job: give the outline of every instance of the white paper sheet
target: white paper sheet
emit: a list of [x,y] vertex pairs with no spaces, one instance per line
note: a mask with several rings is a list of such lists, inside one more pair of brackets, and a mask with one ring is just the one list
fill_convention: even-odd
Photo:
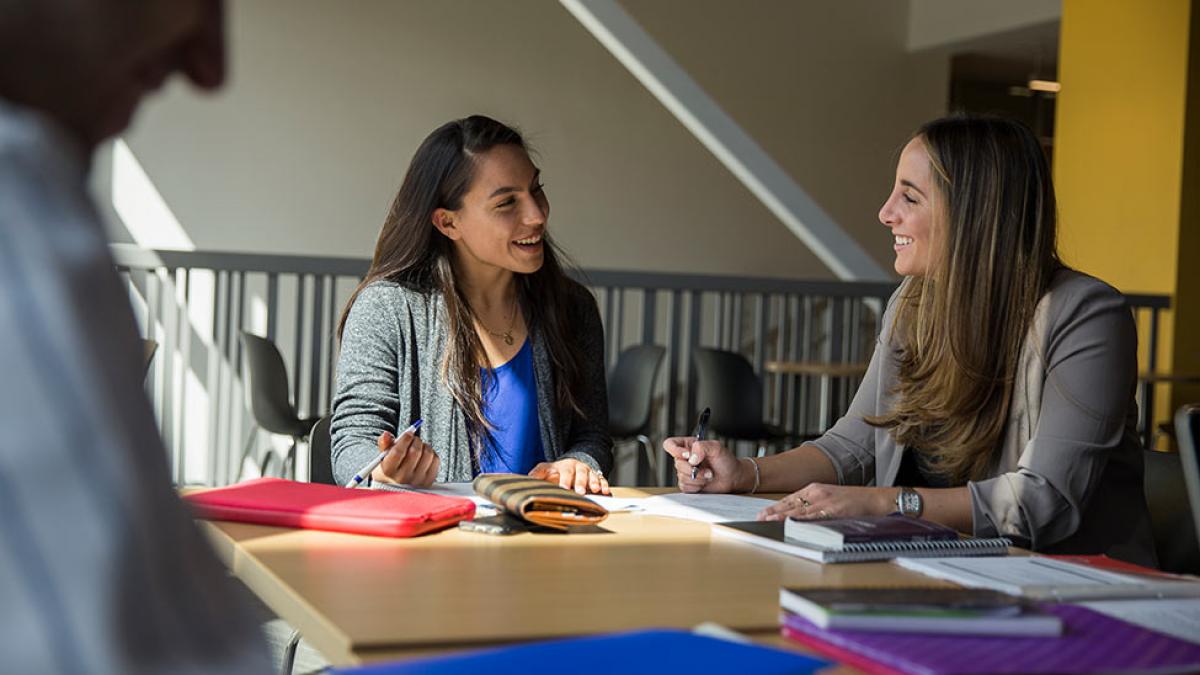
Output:
[[641,512],[644,508],[643,504],[647,498],[623,498],[603,495],[589,494],[587,497],[606,509],[609,513],[626,512]]
[[1041,556],[1006,556],[1008,557],[900,558],[895,563],[911,570],[971,587],[987,588],[1036,599],[1059,600],[1109,600],[1121,598],[1200,597],[1200,582],[1166,580],[1160,581],[1098,569],[1094,567]]
[[644,498],[605,498],[597,499],[598,503],[605,504],[601,499],[606,499],[626,510],[635,511],[645,515],[652,515],[685,519],[710,523],[736,521],[752,521],[763,508],[773,503],[772,500],[736,495],[718,494],[695,494],[673,493]]
[[[719,522],[755,520],[761,509],[775,502],[768,499],[722,494],[695,494],[674,493],[650,497],[626,498],[598,495],[587,496],[611,513],[628,512],[685,519],[711,523]],[[419,488],[405,485],[397,485],[376,483],[372,486],[379,489],[420,492],[445,496],[471,499],[478,507],[497,508],[492,502],[476,494],[471,483],[436,483],[428,487]]]
[[1200,644],[1200,598],[1180,598],[1176,599],[1130,600],[1087,602],[1079,604],[1095,611],[1194,643]]

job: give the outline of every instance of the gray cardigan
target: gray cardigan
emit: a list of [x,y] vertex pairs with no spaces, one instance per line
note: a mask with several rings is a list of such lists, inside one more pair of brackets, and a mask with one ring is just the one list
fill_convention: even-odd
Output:
[[[1104,282],[1066,268],[1057,274],[1039,306],[1024,343],[999,462],[990,478],[969,483],[975,536],[1009,536],[1019,545],[1046,552],[1098,553],[1153,566],[1156,559],[1143,485],[1143,452],[1136,434],[1136,327],[1123,297]],[[888,431],[868,425],[862,417],[880,414],[889,409],[899,367],[891,337],[895,295],[883,319],[884,328],[866,374],[847,414],[814,443],[833,461],[840,484],[893,486],[905,448],[897,444]]]
[[[424,420],[420,435],[438,454],[442,462],[436,479],[440,482],[472,481],[473,465],[465,416],[441,378],[440,369],[448,332],[445,304],[439,293],[411,289],[385,280],[364,287],[352,306],[342,337],[331,426],[333,476],[343,484],[378,452],[376,440],[383,431],[395,432],[420,416]],[[555,400],[554,371],[546,345],[534,327],[530,329],[537,394],[540,433],[547,462],[570,457],[606,473],[612,468],[612,441],[607,429],[608,415],[603,353],[603,331],[595,301],[587,289],[572,281],[569,291],[568,318],[583,359],[583,384],[575,395],[584,415],[560,409]]]

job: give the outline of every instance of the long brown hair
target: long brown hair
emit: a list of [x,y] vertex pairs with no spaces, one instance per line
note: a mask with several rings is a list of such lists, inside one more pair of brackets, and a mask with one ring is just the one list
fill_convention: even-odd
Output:
[[923,143],[930,159],[935,186],[933,229],[937,245],[926,276],[906,278],[897,301],[892,344],[897,348],[899,363],[894,407],[888,413],[866,421],[889,429],[896,441],[922,453],[932,468],[956,484],[985,477],[996,463],[1007,420],[1021,349],[1037,306],[1061,264],[1056,251],[1056,201],[1047,162],[1039,142],[1025,125],[998,117],[956,116],[928,122],[913,136]]
[[[478,114],[444,124],[429,135],[416,151],[379,235],[371,267],[347,303],[336,332],[340,341],[350,310],[360,292],[375,281],[388,280],[428,294],[439,294],[445,305],[449,336],[441,366],[442,379],[465,414],[475,450],[485,447],[489,428],[483,410],[484,377],[480,365],[486,363],[486,353],[474,327],[476,318],[452,267],[452,243],[433,227],[432,218],[435,209],[458,210],[475,177],[476,157],[499,145],[512,145],[529,152],[520,132],[493,119]],[[575,343],[569,339],[568,292],[571,283],[558,259],[563,256],[546,233],[543,265],[533,274],[516,274],[518,301],[532,332],[539,334],[548,351],[555,374],[555,397],[560,410],[580,411],[575,394],[581,378],[582,358]]]

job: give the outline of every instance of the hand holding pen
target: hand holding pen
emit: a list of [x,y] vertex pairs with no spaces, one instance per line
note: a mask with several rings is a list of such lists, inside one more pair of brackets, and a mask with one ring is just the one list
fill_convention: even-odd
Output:
[[419,486],[427,486],[433,483],[436,478],[440,464],[440,460],[430,445],[424,442],[416,435],[423,421],[418,419],[397,437],[389,432],[382,433],[378,440],[379,453],[348,482],[346,487],[355,487],[371,476],[373,480]]
[[[696,442],[702,441],[706,432],[711,412],[710,408],[706,407],[700,415],[695,428],[694,435]],[[690,478],[695,481],[698,467],[698,463],[692,465],[691,470]]]
[[726,493],[734,490],[738,472],[739,460],[726,448],[717,442],[703,440],[711,412],[707,408],[701,415],[695,431],[691,436],[666,438],[662,447],[674,459],[679,489],[686,493],[706,492],[715,493]]

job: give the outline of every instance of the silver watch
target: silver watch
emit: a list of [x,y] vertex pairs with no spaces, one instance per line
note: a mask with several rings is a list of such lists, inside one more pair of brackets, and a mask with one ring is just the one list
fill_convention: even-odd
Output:
[[901,487],[896,499],[897,510],[903,515],[915,518],[919,518],[923,512],[923,499],[917,491],[908,487]]

